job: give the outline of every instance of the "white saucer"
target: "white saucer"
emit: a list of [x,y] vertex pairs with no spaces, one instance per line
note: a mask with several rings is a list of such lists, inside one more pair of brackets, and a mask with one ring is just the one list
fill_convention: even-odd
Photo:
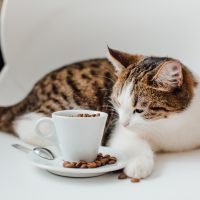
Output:
[[41,158],[33,153],[29,153],[29,158],[32,164],[40,168],[45,169],[50,172],[54,174],[62,176],[75,177],[89,177],[98,176],[104,174],[108,172],[115,171],[124,168],[127,161],[127,160],[126,156],[117,150],[114,149],[110,147],[105,147],[101,146],[98,151],[104,154],[108,154],[117,158],[117,162],[115,164],[107,165],[97,168],[89,168],[85,169],[75,168],[66,168],[62,167],[63,161],[62,157],[57,154],[55,159],[51,161]]

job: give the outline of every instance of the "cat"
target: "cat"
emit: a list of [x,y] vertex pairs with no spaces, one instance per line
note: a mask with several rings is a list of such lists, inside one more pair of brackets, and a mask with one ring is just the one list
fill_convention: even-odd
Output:
[[190,150],[200,146],[200,101],[199,78],[195,75],[184,65],[179,61],[175,59],[167,57],[156,57],[131,54],[108,48],[108,59],[96,59],[77,63],[69,65],[48,74],[37,83],[27,97],[19,103],[13,106],[5,108],[0,107],[0,130],[8,132],[13,132],[26,142],[38,145],[49,145],[34,133],[34,125],[36,120],[43,116],[50,116],[52,112],[64,109],[90,109],[103,111],[108,113],[109,117],[106,126],[102,144],[107,145],[120,150],[126,154],[129,159],[123,171],[130,177],[139,178],[146,178],[152,173],[154,166],[154,156],[156,152],[165,151],[170,152]]

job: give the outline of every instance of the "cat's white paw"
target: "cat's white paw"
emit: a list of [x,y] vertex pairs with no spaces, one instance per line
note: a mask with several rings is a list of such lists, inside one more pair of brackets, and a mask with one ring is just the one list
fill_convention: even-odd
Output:
[[145,178],[151,174],[153,170],[154,164],[154,159],[152,157],[140,156],[138,157],[132,158],[127,164],[124,170],[124,171],[129,177],[138,178]]

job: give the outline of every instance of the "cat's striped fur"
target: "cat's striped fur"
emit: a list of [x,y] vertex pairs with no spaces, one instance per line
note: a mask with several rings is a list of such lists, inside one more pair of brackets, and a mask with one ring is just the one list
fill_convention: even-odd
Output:
[[105,144],[106,139],[116,115],[111,107],[110,98],[111,93],[113,85],[116,80],[116,76],[114,72],[114,69],[110,62],[106,59],[94,59],[90,60],[76,63],[63,67],[48,74],[37,83],[35,85],[33,89],[27,97],[19,103],[13,106],[5,108],[0,108],[0,130],[13,133],[17,133],[16,132],[13,126],[13,123],[16,118],[27,113],[34,112],[43,114],[47,116],[51,116],[51,113],[59,110],[68,109],[76,109],[80,108],[85,109],[90,109],[103,111],[109,113],[109,117],[106,128],[105,132],[106,132],[102,143]]

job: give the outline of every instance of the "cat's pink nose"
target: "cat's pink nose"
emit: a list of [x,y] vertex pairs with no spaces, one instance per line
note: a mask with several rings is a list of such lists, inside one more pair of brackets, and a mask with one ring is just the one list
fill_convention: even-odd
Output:
[[129,125],[130,121],[129,120],[124,122],[121,124],[125,127],[127,127]]

